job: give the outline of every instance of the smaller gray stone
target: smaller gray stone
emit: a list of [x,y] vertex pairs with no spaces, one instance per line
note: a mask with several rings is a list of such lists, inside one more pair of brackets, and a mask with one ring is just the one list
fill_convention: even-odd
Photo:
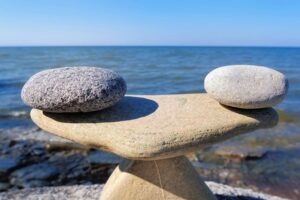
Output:
[[206,77],[204,83],[205,90],[209,95],[220,103],[228,106],[245,109],[257,109],[275,106],[281,102],[286,94],[288,89],[288,82],[285,76],[281,73],[275,70],[266,67],[250,65],[234,65],[230,66],[226,66],[218,68],[210,72]]
[[32,76],[25,84],[21,92],[21,96],[24,103],[30,106],[44,111],[61,113],[66,112],[88,112],[101,110],[110,107],[119,101],[126,94],[126,84],[123,78],[113,71],[104,68],[88,67],[67,67],[63,68],[56,68],[42,71]]
[[102,151],[98,150],[97,150],[90,152],[87,157],[88,161],[93,164],[119,164],[121,162],[122,158],[118,156],[117,155]]
[[47,179],[58,176],[60,172],[59,168],[55,166],[51,165],[47,163],[39,163],[22,168],[15,171],[11,174],[11,184],[12,184],[27,188],[27,187],[42,186],[47,185]]
[[0,157],[0,173],[3,173],[8,171],[14,168],[18,165],[18,161],[14,158],[11,158],[3,156],[4,157]]
[[9,189],[10,185],[8,183],[0,182],[0,192],[5,191],[8,189]]

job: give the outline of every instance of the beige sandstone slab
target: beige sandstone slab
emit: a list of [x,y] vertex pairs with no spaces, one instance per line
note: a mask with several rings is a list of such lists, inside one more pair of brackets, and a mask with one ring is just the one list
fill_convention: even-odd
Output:
[[270,127],[276,125],[278,118],[276,111],[272,108],[256,110],[243,110],[224,107],[206,94],[178,94],[180,95],[127,96],[113,107],[101,111],[90,113],[79,113],[67,114],[46,113],[40,110],[34,109],[31,112],[31,118],[41,128],[49,132],[85,145],[100,148],[104,150],[109,151],[124,157],[136,160],[143,160],[160,159],[182,155],[189,152],[196,151],[198,148],[218,142],[240,134],[252,131],[261,128]]

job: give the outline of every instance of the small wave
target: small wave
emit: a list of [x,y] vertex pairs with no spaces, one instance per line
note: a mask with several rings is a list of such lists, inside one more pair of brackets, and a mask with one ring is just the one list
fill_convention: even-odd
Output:
[[0,118],[4,119],[13,118],[29,118],[29,113],[25,111],[12,111],[10,112],[2,113],[0,114]]
[[10,54],[4,53],[5,54],[0,54],[0,58],[3,59],[9,58],[10,56]]
[[17,117],[26,116],[29,114],[25,111],[14,111],[8,114],[12,115],[10,116]]
[[291,113],[281,110],[277,110],[279,117],[279,122],[297,123],[299,123],[300,121],[299,113]]

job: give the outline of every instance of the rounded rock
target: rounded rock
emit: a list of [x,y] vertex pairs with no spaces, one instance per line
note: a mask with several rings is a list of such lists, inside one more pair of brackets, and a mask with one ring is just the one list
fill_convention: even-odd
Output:
[[126,83],[124,79],[114,71],[102,68],[90,67],[66,67],[62,68],[56,68],[42,71],[32,76],[25,84],[22,89],[21,97],[25,104],[38,109],[49,112],[63,113],[66,112],[89,112],[101,110],[110,107],[119,101],[126,93]]
[[228,106],[245,109],[256,109],[270,107],[274,106],[281,102],[286,94],[288,89],[288,82],[285,76],[281,73],[275,70],[263,66],[245,65],[232,65],[218,68],[210,72],[206,77],[204,83],[205,90],[209,95],[220,103]]

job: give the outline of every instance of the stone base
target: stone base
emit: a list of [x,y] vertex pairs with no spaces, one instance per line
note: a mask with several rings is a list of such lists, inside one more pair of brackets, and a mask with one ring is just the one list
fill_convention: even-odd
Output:
[[115,170],[107,182],[105,186],[100,199],[103,200],[136,200],[140,199],[147,200],[160,199],[164,200],[168,199],[177,200],[181,199],[198,200],[214,200],[216,199],[212,193],[206,185],[201,179],[187,158],[183,156],[179,157],[161,160],[149,161],[136,161],[124,160]]

